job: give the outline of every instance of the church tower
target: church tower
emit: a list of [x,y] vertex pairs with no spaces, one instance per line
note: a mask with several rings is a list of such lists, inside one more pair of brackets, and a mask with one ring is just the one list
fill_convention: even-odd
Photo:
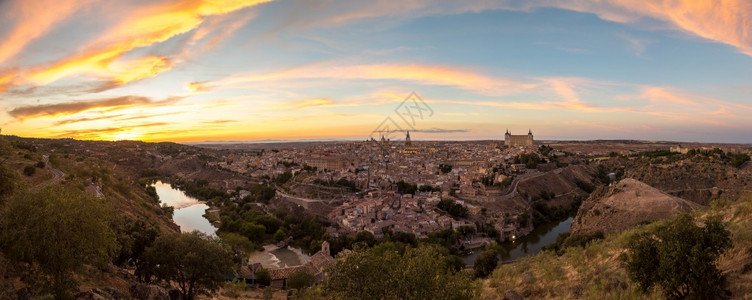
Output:
[[412,145],[411,142],[409,130],[408,130],[406,135],[405,144],[406,147],[410,147]]
[[529,129],[529,133],[528,133],[526,145],[531,146],[533,146],[534,142],[533,135],[531,129]]
[[323,241],[321,247],[321,252],[322,252],[328,256],[331,256],[330,247],[329,243],[327,241]]

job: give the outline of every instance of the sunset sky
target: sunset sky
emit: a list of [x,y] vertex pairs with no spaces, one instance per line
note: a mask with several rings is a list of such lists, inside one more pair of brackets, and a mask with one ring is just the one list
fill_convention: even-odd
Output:
[[[427,140],[502,139],[507,127],[515,134],[525,134],[531,128],[537,139],[626,139],[752,143],[752,0],[477,1],[429,0],[172,1],[0,0],[0,126],[2,133],[30,137],[191,142],[316,139],[365,139],[387,119],[404,129],[411,128],[412,139]],[[400,117],[397,108],[414,91],[425,106],[413,119]]]

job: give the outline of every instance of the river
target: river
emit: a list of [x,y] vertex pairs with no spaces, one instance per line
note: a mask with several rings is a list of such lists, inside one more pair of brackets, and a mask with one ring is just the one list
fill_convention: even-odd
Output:
[[297,247],[290,246],[279,248],[273,245],[264,246],[265,251],[258,251],[250,254],[249,260],[253,263],[260,263],[265,268],[277,268],[281,267],[301,265],[310,260],[310,256]]
[[[174,208],[173,221],[180,226],[182,232],[189,232],[195,230],[211,235],[216,234],[217,229],[203,216],[209,206],[177,189],[173,188],[170,184],[159,181],[154,184],[161,203]],[[509,252],[502,257],[502,263],[537,253],[545,246],[554,242],[560,233],[569,232],[574,217],[570,217],[563,221],[540,224],[528,235],[520,238],[513,242],[505,242],[501,245]],[[277,248],[267,244],[266,251],[251,254],[251,261],[260,263],[267,268],[299,265],[305,263],[310,257],[299,248],[289,247]],[[472,265],[476,257],[481,253],[483,249],[477,249],[470,253],[462,256],[463,261],[468,265]]]
[[[517,239],[513,242],[505,242],[500,245],[507,250],[508,254],[503,256],[501,262],[506,262],[515,260],[519,258],[535,254],[541,251],[543,247],[555,242],[559,234],[569,232],[574,217],[570,217],[562,221],[546,223],[538,225],[530,234]],[[481,248],[475,250],[471,253],[461,256],[466,265],[473,265],[475,258],[484,250]]]
[[209,235],[215,235],[217,228],[212,225],[204,216],[205,212],[210,207],[197,199],[186,195],[183,191],[174,188],[168,183],[164,183],[158,180],[154,185],[161,204],[169,206],[174,208],[173,221],[180,226],[181,232],[190,232],[196,230]]

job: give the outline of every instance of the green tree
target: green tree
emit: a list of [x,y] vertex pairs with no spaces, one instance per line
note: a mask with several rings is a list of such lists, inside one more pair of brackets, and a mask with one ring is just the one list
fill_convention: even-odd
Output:
[[277,242],[284,240],[288,236],[286,232],[283,228],[280,228],[274,233],[273,237]]
[[705,221],[704,227],[695,225],[692,217],[688,215],[682,215],[651,231],[635,235],[631,240],[626,252],[622,257],[630,278],[637,283],[646,291],[656,285],[661,287],[668,298],[682,299],[691,296],[701,299],[717,298],[723,295],[723,279],[715,264],[720,255],[732,246],[729,232],[718,218],[710,218]]
[[0,201],[5,197],[9,196],[17,189],[18,181],[18,177],[17,173],[13,170],[1,164],[0,165]]
[[294,272],[293,272],[288,276],[287,281],[287,286],[292,289],[298,290],[315,285],[316,280],[315,276],[311,274],[305,270],[299,270]]
[[229,246],[232,251],[233,257],[233,262],[238,265],[242,263],[249,253],[255,250],[256,245],[244,236],[234,233],[219,233],[220,239]]
[[3,215],[0,236],[2,247],[10,257],[16,260],[38,264],[41,270],[51,278],[53,291],[57,298],[68,298],[70,290],[76,285],[72,278],[71,273],[78,270],[85,264],[104,266],[109,262],[117,249],[116,237],[110,226],[111,212],[102,201],[78,189],[54,185],[36,191],[20,193],[9,201]]
[[363,245],[367,247],[372,247],[376,244],[376,240],[374,236],[371,232],[365,230],[363,231],[358,232],[355,238],[355,242]]
[[256,282],[260,285],[268,286],[271,282],[271,275],[269,271],[265,269],[263,269],[256,273]]
[[224,283],[223,288],[224,292],[222,293],[226,296],[234,298],[232,299],[237,299],[242,296],[242,293],[249,287],[244,280],[235,279],[237,280],[229,281]]
[[334,268],[325,286],[333,299],[469,299],[477,296],[477,285],[473,283],[472,278],[461,272],[455,272],[448,267],[441,268],[446,265],[440,246],[432,245],[422,245],[416,248],[407,247],[400,251],[400,247],[390,247],[384,246],[392,243],[385,243],[369,250],[358,250],[349,255],[346,260],[339,262]]
[[36,168],[32,165],[28,165],[30,166],[26,166],[23,170],[24,175],[29,176],[33,176],[36,172]]
[[738,153],[740,154],[735,154],[731,155],[731,165],[737,168],[741,167],[744,163],[750,160],[750,156],[748,154],[744,153]]
[[482,278],[486,277],[491,274],[496,267],[497,267],[499,258],[498,257],[499,253],[495,250],[489,249],[483,251],[474,261],[473,269],[476,277]]
[[142,220],[123,219],[115,224],[118,242],[121,246],[120,251],[115,258],[113,262],[117,265],[124,265],[129,264],[135,267],[134,274],[139,282],[149,282],[151,278],[151,267],[145,259],[146,249],[152,245],[156,239],[159,233],[158,229]]
[[175,234],[165,234],[158,237],[153,246],[147,249],[146,258],[155,266],[154,273],[160,279],[177,284],[184,298],[189,300],[194,299],[196,295],[215,291],[224,280],[223,275],[230,274],[232,270],[232,257],[229,247],[223,243],[216,237],[211,237],[197,231],[189,233]]

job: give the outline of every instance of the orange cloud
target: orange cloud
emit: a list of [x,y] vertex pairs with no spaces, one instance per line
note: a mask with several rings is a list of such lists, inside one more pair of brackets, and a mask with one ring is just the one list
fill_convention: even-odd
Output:
[[327,106],[331,106],[335,104],[331,99],[325,98],[311,98],[307,99],[303,99],[286,103],[282,105],[276,106],[276,108],[285,109],[296,109],[298,110],[306,108],[315,107]]
[[749,23],[752,18],[752,2],[745,0],[702,1],[698,0],[618,0],[605,2],[601,1],[567,1],[555,2],[539,0],[523,2],[523,8],[528,9],[538,7],[555,7],[577,11],[594,13],[603,19],[626,24],[638,23],[642,18],[650,18],[663,21],[681,30],[703,38],[734,46],[742,52],[752,56],[752,28]]
[[136,105],[143,106],[155,106],[172,104],[180,100],[180,98],[171,98],[161,101],[154,101],[146,97],[134,96],[119,97],[89,101],[63,102],[65,103],[48,104],[24,106],[18,107],[8,111],[8,114],[17,119],[22,120],[28,118],[46,116],[69,115],[93,109],[102,108],[117,108]]
[[84,0],[36,0],[34,1],[16,1],[9,4],[9,8],[3,15],[8,18],[12,18],[17,20],[15,25],[2,40],[0,44],[0,64],[19,53],[28,43],[46,33],[55,24],[67,18],[81,7],[86,5],[92,1]]
[[423,65],[411,64],[406,65],[390,64],[374,64],[343,66],[331,66],[324,64],[315,64],[280,72],[263,75],[238,75],[211,82],[193,83],[189,85],[195,90],[223,87],[234,87],[253,82],[265,82],[279,80],[317,79],[370,80],[401,80],[417,82],[423,84],[452,86],[485,94],[496,95],[510,93],[516,91],[535,88],[536,84],[513,80],[486,76],[460,68],[449,66]]
[[225,14],[243,8],[270,1],[270,0],[236,1],[189,0],[176,3],[162,3],[138,9],[113,29],[108,31],[97,41],[84,49],[93,49],[80,54],[52,64],[51,66],[35,68],[27,78],[38,85],[44,85],[62,78],[77,75],[85,75],[99,77],[122,84],[141,79],[154,76],[173,67],[174,63],[165,57],[151,56],[130,60],[119,60],[124,54],[136,48],[144,47],[165,41],[173,37],[190,31],[196,28],[204,22],[204,18],[208,16]]
[[693,123],[703,123],[705,124],[719,126],[733,128],[740,128],[740,126],[726,122],[712,119],[700,116],[688,115],[682,115],[670,112],[663,112],[656,111],[652,112],[647,112],[647,114],[652,115],[659,116],[665,118],[674,120],[689,121]]
[[170,123],[162,122],[155,122],[151,123],[147,123],[135,125],[124,126],[103,128],[74,130],[69,130],[55,136],[55,138],[74,138],[81,139],[104,140],[137,140],[142,138],[143,134],[139,132],[139,129],[158,127],[163,127],[171,125]]
[[[703,38],[731,45],[748,55],[752,55],[752,28],[749,23],[752,18],[752,1],[746,0],[632,0],[586,1],[575,0],[563,1],[539,0],[513,1],[453,1],[449,4],[443,1],[365,1],[349,0],[344,3],[333,1],[326,4],[314,4],[295,7],[294,17],[289,18],[282,27],[295,26],[306,28],[324,23],[340,23],[359,19],[374,18],[384,16],[393,16],[407,18],[429,15],[456,14],[500,9],[529,11],[536,8],[551,7],[595,14],[602,19],[625,24],[635,24],[645,19],[659,20],[675,28]],[[636,45],[638,54],[644,45]]]
[[697,104],[696,102],[688,98],[676,95],[676,93],[670,92],[667,89],[658,87],[650,87],[645,89],[643,93],[643,97],[648,99],[652,101],[667,101],[682,104]]

